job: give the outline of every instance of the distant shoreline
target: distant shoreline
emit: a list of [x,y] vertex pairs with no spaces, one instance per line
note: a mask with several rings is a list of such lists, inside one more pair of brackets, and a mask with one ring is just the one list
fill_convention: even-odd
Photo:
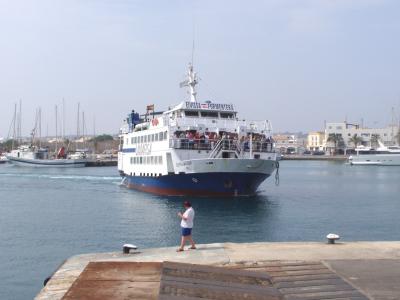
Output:
[[339,155],[333,156],[329,155],[284,155],[281,160],[311,160],[316,161],[314,160],[323,161],[347,161],[348,157],[344,155]]

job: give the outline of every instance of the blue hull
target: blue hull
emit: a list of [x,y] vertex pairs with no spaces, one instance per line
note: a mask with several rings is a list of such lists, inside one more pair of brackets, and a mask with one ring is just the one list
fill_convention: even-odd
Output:
[[230,196],[253,195],[255,194],[259,185],[270,175],[258,173],[227,173],[222,172],[218,173],[206,173],[184,174],[174,174],[156,177],[138,176],[125,176],[124,184],[129,188],[160,195],[177,196]]

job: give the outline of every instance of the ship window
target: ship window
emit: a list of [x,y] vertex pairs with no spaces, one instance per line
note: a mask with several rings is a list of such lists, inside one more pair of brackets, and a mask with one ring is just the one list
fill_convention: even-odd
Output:
[[201,112],[201,116],[204,117],[214,118],[218,118],[218,112],[217,112],[203,111],[205,112]]
[[229,113],[221,112],[220,115],[221,118],[234,118],[234,114],[233,113]]
[[133,164],[134,158],[132,156],[130,159],[130,163]]
[[198,111],[185,111],[185,116],[190,117],[198,117],[199,115],[198,116]]
[[139,159],[139,163],[142,164],[143,164],[143,157],[140,157]]
[[144,137],[144,143],[147,143],[148,139],[148,136],[146,134]]
[[143,143],[143,136],[140,136],[140,143]]
[[159,134],[159,140],[162,141],[163,139],[163,134],[161,131]]
[[151,142],[154,142],[154,134],[152,134],[151,137]]
[[158,134],[156,132],[155,137],[155,141],[158,141]]
[[147,164],[150,164],[150,157],[147,157],[146,162],[147,160]]
[[131,140],[131,144],[135,143],[134,142],[134,138],[132,136]]
[[129,139],[127,137],[126,142],[127,146],[129,143]]
[[164,140],[167,140],[167,131],[165,131],[164,134]]
[[159,163],[162,164],[162,156],[159,156]]
[[154,164],[154,158],[155,157],[151,156],[151,164]]

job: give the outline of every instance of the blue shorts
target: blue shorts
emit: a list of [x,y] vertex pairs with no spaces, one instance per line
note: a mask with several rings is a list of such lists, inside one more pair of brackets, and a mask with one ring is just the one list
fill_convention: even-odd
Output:
[[182,231],[182,236],[190,236],[191,234],[192,228],[187,228],[181,227]]

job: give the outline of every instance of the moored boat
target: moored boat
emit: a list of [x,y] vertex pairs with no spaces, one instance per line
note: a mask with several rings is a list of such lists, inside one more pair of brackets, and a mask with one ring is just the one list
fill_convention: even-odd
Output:
[[87,161],[84,159],[70,159],[62,158],[65,156],[60,154],[62,148],[61,148],[56,158],[50,159],[48,149],[39,148],[35,146],[29,145],[23,145],[12,151],[6,156],[9,161],[10,162],[16,165],[24,166],[41,167],[84,167]]
[[360,146],[356,148],[356,155],[351,155],[349,158],[349,163],[352,165],[367,165],[390,166],[400,166],[400,147],[396,146],[386,146],[380,141],[378,142],[379,146],[375,149],[371,147]]

